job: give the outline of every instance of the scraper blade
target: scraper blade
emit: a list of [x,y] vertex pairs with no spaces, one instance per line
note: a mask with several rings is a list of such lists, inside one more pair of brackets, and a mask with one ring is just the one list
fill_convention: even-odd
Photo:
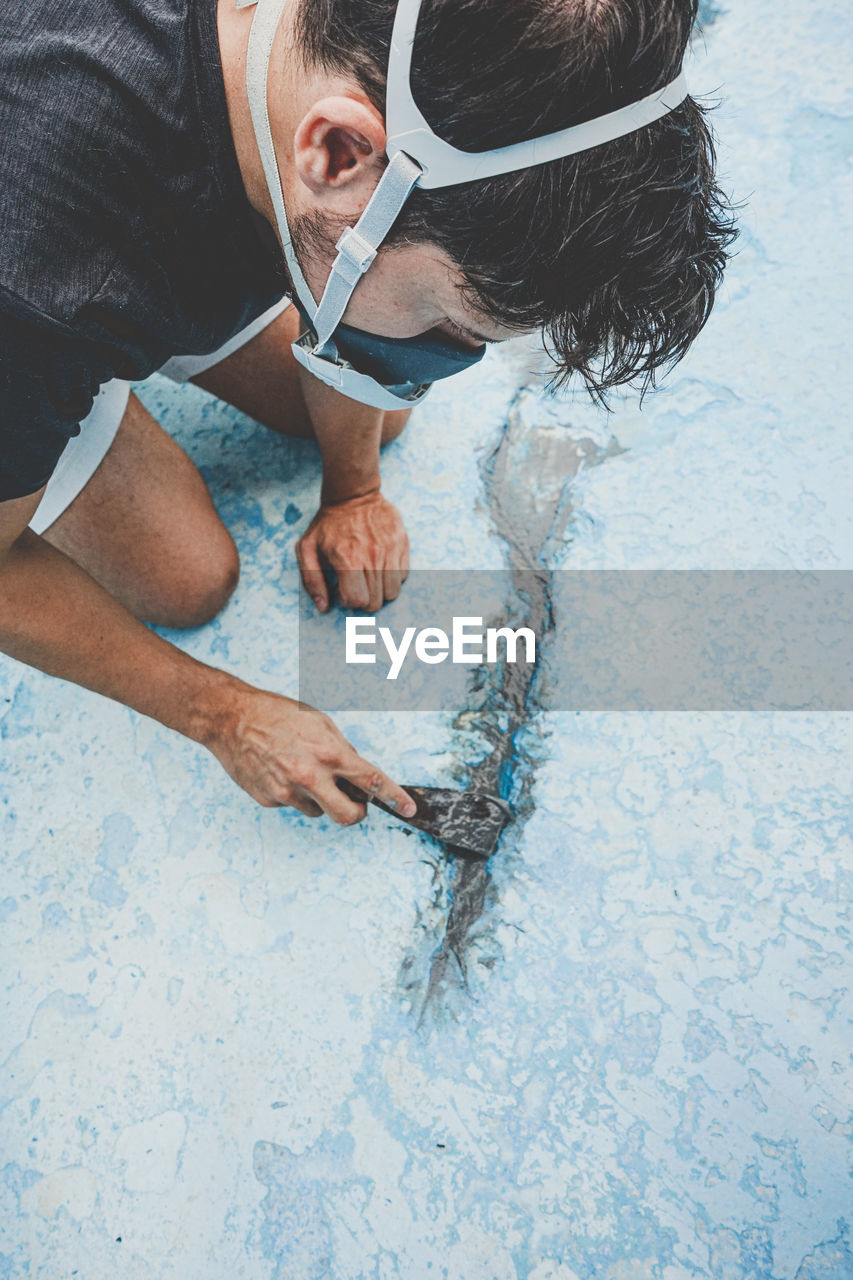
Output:
[[[512,817],[512,811],[505,801],[491,794],[432,787],[404,786],[404,790],[413,798],[417,806],[417,813],[411,818],[402,818],[393,808],[374,798],[372,803],[407,825],[422,831],[454,850],[470,856],[488,858],[494,851],[501,833]],[[337,786],[352,799],[365,804],[368,798],[364,792],[345,779],[337,779]]]

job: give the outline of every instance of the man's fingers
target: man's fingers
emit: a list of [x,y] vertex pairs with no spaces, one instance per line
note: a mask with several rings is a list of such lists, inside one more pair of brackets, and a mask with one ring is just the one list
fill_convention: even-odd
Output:
[[313,818],[320,816],[324,811],[319,804],[310,797],[306,796],[293,796],[286,807],[293,807],[302,813],[306,816]]
[[385,600],[391,601],[397,598],[401,589],[404,575],[402,571],[398,569],[385,569],[383,576],[383,587]]
[[319,610],[324,613],[329,607],[328,593],[319,557],[316,541],[312,537],[301,539],[297,544],[296,549],[297,558],[300,568],[303,584]]
[[384,602],[384,591],[383,572],[378,569],[366,569],[365,576],[368,593],[368,610],[373,613],[379,612]]
[[395,810],[403,817],[414,817],[418,807],[405,790],[370,763],[358,757],[352,767],[341,771],[341,775],[356,785],[370,798],[376,798]]
[[366,805],[353,800],[342,792],[334,783],[330,782],[322,786],[316,785],[313,793],[325,813],[337,823],[344,826],[354,825],[365,817],[366,811]]
[[370,607],[370,594],[364,570],[360,569],[344,568],[338,569],[336,565],[338,584],[337,593],[340,604],[344,607],[355,608],[365,610]]

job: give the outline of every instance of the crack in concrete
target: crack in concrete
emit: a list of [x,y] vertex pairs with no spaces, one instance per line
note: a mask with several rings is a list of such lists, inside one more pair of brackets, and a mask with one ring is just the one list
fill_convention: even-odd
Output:
[[[512,627],[531,626],[536,634],[539,653],[553,628],[551,550],[564,545],[573,514],[570,482],[581,471],[623,451],[612,438],[606,447],[566,426],[537,420],[536,406],[543,401],[523,388],[514,399],[500,441],[481,467],[490,513],[497,533],[507,544],[513,597],[509,602]],[[499,849],[505,854],[518,847],[524,823],[531,812],[535,764],[529,741],[530,722],[541,708],[537,694],[537,667],[506,664],[476,669],[469,705],[453,721],[460,740],[460,756],[476,761],[460,769],[459,780],[473,790],[494,792],[514,805],[517,821],[504,831]],[[419,1019],[454,990],[468,990],[468,955],[475,943],[489,943],[488,932],[481,924],[498,900],[488,861],[458,856],[435,868],[433,909],[443,908],[444,932],[429,958],[425,993],[421,965],[410,955],[401,967],[401,983],[411,997],[423,993]],[[484,954],[480,945],[479,964],[492,968],[500,956]],[[450,868],[449,884],[443,866]]]

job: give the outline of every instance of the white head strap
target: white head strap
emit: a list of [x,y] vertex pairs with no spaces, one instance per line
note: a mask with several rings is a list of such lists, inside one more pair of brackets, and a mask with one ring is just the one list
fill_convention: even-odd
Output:
[[[619,138],[659,119],[682,103],[688,91],[683,71],[672,83],[639,101],[590,121],[534,139],[479,153],[463,152],[436,136],[417,106],[411,93],[411,62],[421,0],[397,0],[387,79],[386,112],[387,152],[389,163],[355,228],[346,228],[337,245],[338,253],[319,304],[315,302],[295,255],[288,224],[268,113],[268,75],[272,45],[283,12],[290,0],[235,0],[237,9],[256,5],[248,44],[246,74],[249,105],[258,147],[293,285],[315,329],[315,346],[294,348],[298,360],[320,376],[317,361],[309,362],[309,353],[318,356],[334,347],[330,340],[362,275],[368,268],[415,185],[437,188],[488,178],[562,158]],[[393,405],[383,401],[382,407],[400,407],[396,398]]]
[[425,188],[438,188],[497,176],[572,155],[619,138],[666,115],[683,101],[688,91],[684,72],[664,88],[634,103],[589,121],[537,138],[487,151],[474,153],[459,150],[437,136],[432,130],[414,100],[411,91],[411,64],[421,0],[399,0],[396,11],[387,79],[386,116],[388,158],[401,149],[418,161],[423,171],[419,184]]

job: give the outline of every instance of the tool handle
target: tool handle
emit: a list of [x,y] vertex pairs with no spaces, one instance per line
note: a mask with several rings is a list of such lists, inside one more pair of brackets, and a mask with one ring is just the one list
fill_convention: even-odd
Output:
[[[345,778],[336,778],[336,784],[341,791],[356,803],[371,803],[393,816],[400,818],[401,816],[394,807],[387,805],[376,797],[372,797],[356,785]],[[417,798],[413,796],[415,802],[417,805]]]
[[339,789],[352,800],[357,803],[367,803],[369,798],[363,790],[345,778],[335,778],[336,784]]

